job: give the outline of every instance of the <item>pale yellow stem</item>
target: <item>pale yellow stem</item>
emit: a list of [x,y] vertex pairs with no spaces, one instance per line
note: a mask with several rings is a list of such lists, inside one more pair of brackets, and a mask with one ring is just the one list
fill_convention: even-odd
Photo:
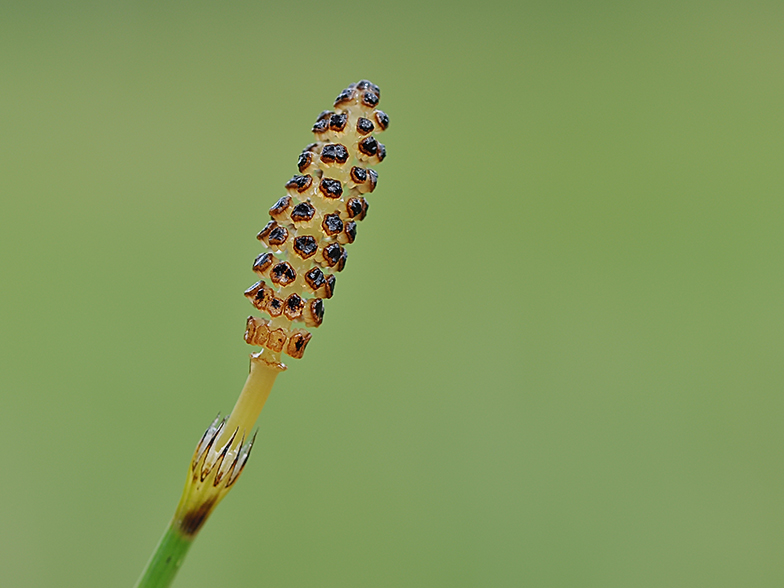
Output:
[[282,370],[279,364],[274,364],[252,357],[250,371],[244,386],[226,423],[217,442],[213,447],[217,448],[223,446],[228,439],[238,430],[235,442],[240,442],[243,436],[247,438],[269,396],[277,376]]
[[190,538],[196,535],[208,516],[230,489],[244,467],[252,445],[251,431],[270,393],[278,374],[286,368],[278,362],[268,361],[260,354],[252,354],[249,375],[229,418],[223,426],[217,425],[217,418],[197,447],[172,525],[179,533]]

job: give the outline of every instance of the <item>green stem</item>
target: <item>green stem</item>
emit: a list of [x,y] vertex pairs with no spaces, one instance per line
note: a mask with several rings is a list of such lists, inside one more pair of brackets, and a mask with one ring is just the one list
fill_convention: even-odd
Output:
[[170,524],[160,541],[137,583],[135,588],[164,588],[169,587],[182,564],[194,538],[193,536],[185,536],[175,526],[174,519]]

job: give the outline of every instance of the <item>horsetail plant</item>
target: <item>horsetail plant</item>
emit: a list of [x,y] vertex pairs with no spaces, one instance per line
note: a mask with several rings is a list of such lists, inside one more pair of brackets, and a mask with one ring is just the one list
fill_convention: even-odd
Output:
[[253,262],[253,270],[260,279],[244,293],[252,305],[266,317],[248,316],[244,338],[248,344],[262,348],[250,355],[250,373],[229,418],[215,418],[199,442],[190,463],[183,493],[173,518],[136,585],[137,588],[159,588],[170,586],[194,539],[213,510],[233,486],[244,469],[255,440],[251,432],[278,375],[286,369],[281,353],[300,360],[311,337],[310,328],[317,328],[324,318],[324,299],[332,298],[338,273],[344,269],[348,257],[344,246],[356,240],[357,223],[366,217],[368,206],[364,195],[375,190],[378,175],[368,166],[382,162],[386,154],[385,146],[375,139],[374,133],[384,131],[389,125],[389,117],[378,108],[380,89],[366,79],[343,89],[334,102],[335,111],[322,111],[312,129],[316,140],[305,148],[297,162],[299,172],[285,184],[286,192],[269,210],[271,219],[257,236],[266,249]]

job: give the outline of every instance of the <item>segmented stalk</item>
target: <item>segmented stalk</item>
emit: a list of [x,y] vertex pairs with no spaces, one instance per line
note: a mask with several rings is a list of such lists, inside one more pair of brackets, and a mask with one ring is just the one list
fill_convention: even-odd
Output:
[[373,135],[388,128],[389,117],[377,107],[381,97],[379,87],[363,79],[342,91],[334,102],[334,110],[321,112],[312,128],[316,141],[307,146],[297,161],[298,172],[285,185],[286,192],[269,210],[270,220],[257,236],[267,249],[254,260],[253,271],[261,278],[244,293],[255,307],[267,317],[247,317],[245,342],[263,349],[251,354],[251,370],[230,417],[215,419],[199,441],[189,466],[184,490],[174,516],[136,585],[137,588],[165,588],[171,584],[197,534],[213,510],[233,486],[244,469],[256,437],[251,431],[269,395],[277,376],[287,368],[281,361],[281,352],[293,358],[301,358],[311,337],[310,328],[317,328],[324,318],[324,301],[334,294],[337,273],[344,269],[348,256],[345,246],[355,241],[358,222],[365,218],[369,206],[364,196],[375,189],[379,175],[369,166],[382,162],[387,150]]

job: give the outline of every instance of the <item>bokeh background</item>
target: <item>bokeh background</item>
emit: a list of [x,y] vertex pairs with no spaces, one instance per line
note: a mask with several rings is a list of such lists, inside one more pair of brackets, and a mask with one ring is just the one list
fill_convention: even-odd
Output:
[[778,587],[783,585],[784,183],[784,5],[780,2],[653,2],[316,3],[130,2],[5,2],[0,5],[0,241],[0,440],[4,446],[0,500],[0,572],[3,586],[132,586],[174,510],[195,442],[218,411],[229,412],[247,373],[249,349],[242,340],[257,233],[290,175],[316,116],[347,83],[368,77],[382,87],[381,107],[392,116],[380,182],[324,322],[302,361],[291,361],[259,420],[259,441],[241,481],[208,522],[189,555],[175,586],[384,587]]

